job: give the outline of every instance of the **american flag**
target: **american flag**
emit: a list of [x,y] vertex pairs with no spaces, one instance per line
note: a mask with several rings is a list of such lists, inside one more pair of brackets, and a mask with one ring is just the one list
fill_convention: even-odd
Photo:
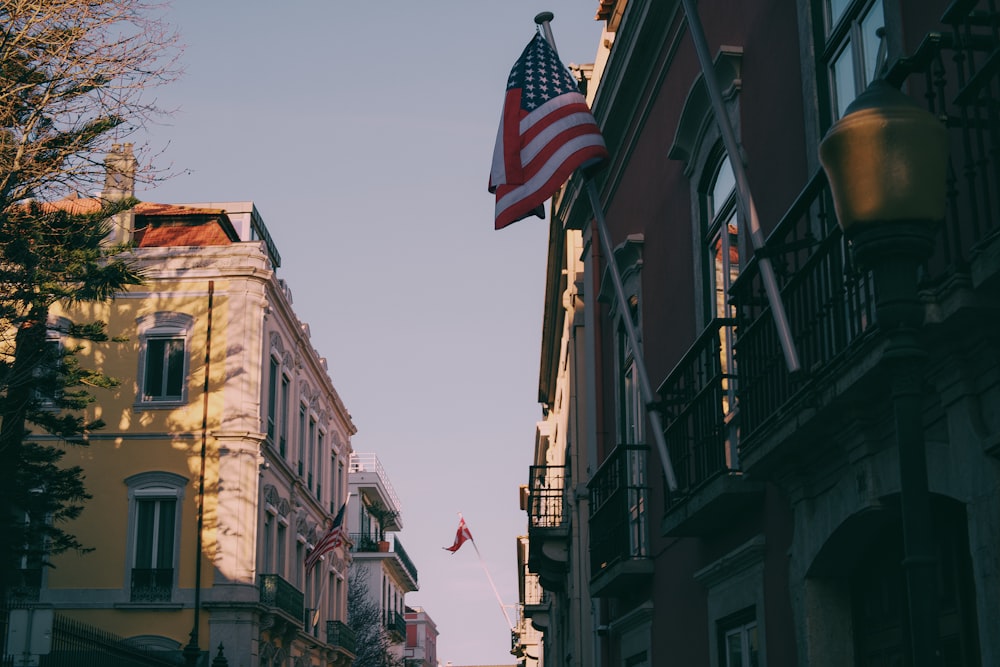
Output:
[[307,574],[322,556],[336,548],[343,542],[343,520],[347,502],[342,505],[328,530],[309,553],[305,560],[305,570]]
[[495,228],[499,229],[531,215],[544,216],[543,203],[552,196],[578,167],[589,165],[609,157],[603,138],[575,79],[563,65],[555,51],[540,33],[536,33],[514,65],[508,80],[503,110],[492,163],[489,191],[496,194]]

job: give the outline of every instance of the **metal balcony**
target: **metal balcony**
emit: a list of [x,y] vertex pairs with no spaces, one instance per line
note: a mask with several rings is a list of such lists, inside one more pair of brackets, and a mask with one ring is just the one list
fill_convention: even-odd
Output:
[[408,581],[411,586],[410,590],[419,590],[418,570],[403,547],[397,535],[393,534],[387,535],[385,540],[379,541],[372,535],[365,533],[350,533],[350,539],[353,544],[351,551],[357,554],[385,554],[386,565],[395,569],[397,573],[404,581]]
[[389,611],[386,616],[385,625],[395,643],[406,641],[406,624],[405,617],[400,613],[393,611]]
[[277,574],[260,574],[259,579],[260,604],[269,610],[278,612],[289,622],[301,629],[303,625],[304,613],[304,594]]
[[336,648],[340,648],[352,655],[356,655],[356,635],[353,629],[341,621],[333,620],[329,620],[326,624],[326,643]]
[[648,485],[646,480],[648,445],[629,444],[618,446],[598,469],[587,486],[590,492],[590,516],[589,521],[591,572],[591,593],[596,597],[614,597],[637,586],[650,583],[653,571],[648,549]]
[[147,568],[132,568],[131,575],[130,600],[134,602],[163,602],[171,600],[174,570],[170,568],[151,569]]
[[[803,370],[794,378],[787,373],[756,260],[751,261],[729,292],[739,317],[736,357],[739,369],[740,455],[759,461],[760,434],[794,407],[789,404],[823,384],[829,387],[843,361],[863,348],[875,326],[875,293],[869,274],[856,270],[836,220],[824,172],[816,172],[768,238],[766,253],[772,260]],[[962,0],[952,3],[943,19],[943,31],[927,34],[916,52],[893,63],[886,78],[893,85],[905,84],[912,99],[925,101],[927,108],[945,124],[950,136],[947,212],[932,255],[922,270],[924,287],[944,287],[956,275],[965,276],[973,289],[993,290],[1000,285],[1000,271],[994,258],[1000,250],[1000,145],[1000,54],[992,27],[974,17],[990,15],[985,1]]]

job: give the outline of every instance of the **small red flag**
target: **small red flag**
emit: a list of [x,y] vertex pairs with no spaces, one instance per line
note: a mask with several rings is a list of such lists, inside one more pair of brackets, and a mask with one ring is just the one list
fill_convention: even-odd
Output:
[[472,536],[463,518],[461,518],[457,531],[454,543],[451,547],[443,547],[444,549],[454,553],[459,549],[466,540],[473,540]]

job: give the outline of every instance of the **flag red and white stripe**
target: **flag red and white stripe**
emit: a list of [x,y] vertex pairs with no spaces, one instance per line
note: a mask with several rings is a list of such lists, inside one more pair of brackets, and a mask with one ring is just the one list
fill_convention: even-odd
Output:
[[322,556],[336,548],[342,544],[344,535],[343,522],[344,515],[347,502],[342,505],[328,530],[309,553],[304,562],[307,575],[312,567],[319,561]]
[[561,62],[554,50],[540,33],[536,33],[511,70],[493,157],[489,189],[496,196],[495,228],[499,229],[531,215],[544,216],[543,202],[553,195],[577,168],[594,164],[609,157],[605,143],[584,96],[580,93],[577,82]]
[[455,540],[452,546],[443,548],[455,554],[465,541],[469,540],[473,540],[472,536],[463,518],[460,518],[460,522],[456,534]]

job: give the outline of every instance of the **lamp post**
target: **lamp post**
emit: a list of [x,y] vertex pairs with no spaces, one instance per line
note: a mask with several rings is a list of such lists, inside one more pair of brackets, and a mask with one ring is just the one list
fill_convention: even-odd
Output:
[[924,317],[917,290],[917,273],[920,263],[932,253],[936,229],[944,219],[947,134],[943,124],[890,84],[878,79],[852,103],[820,144],[820,158],[829,180],[838,219],[860,265],[872,271],[877,296],[875,317],[887,343],[882,362],[890,377],[898,451],[904,555],[912,661],[914,667],[940,665],[937,591],[926,458],[922,418],[922,385],[925,354],[916,335]]

